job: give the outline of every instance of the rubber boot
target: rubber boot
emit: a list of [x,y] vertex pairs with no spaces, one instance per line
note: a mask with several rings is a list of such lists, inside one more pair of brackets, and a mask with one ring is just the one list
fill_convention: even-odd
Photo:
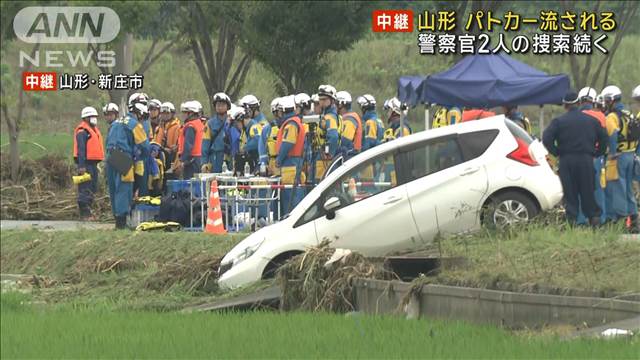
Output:
[[589,223],[592,228],[594,229],[598,228],[601,224],[600,221],[600,217],[593,217],[589,219]]
[[126,216],[118,216],[114,218],[116,223],[115,226],[116,229],[125,229],[126,227]]

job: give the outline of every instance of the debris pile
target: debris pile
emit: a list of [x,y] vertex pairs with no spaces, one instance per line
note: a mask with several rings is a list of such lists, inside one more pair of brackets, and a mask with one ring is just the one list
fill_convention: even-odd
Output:
[[281,309],[286,310],[292,310],[297,309],[311,311],[347,312],[354,310],[354,305],[352,279],[360,278],[392,279],[393,275],[379,266],[375,265],[360,254],[348,250],[331,248],[328,241],[324,241],[317,247],[311,248],[306,252],[293,258],[281,267],[277,274],[277,281],[282,290]]

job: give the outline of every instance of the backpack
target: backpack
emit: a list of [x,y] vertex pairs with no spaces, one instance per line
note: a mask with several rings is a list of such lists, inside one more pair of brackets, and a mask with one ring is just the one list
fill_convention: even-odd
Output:
[[190,192],[185,190],[181,190],[179,191],[170,193],[162,197],[159,213],[157,216],[156,220],[162,222],[176,222],[186,227],[190,226],[190,207],[193,207],[193,226],[201,226],[201,208],[199,200],[192,202]]

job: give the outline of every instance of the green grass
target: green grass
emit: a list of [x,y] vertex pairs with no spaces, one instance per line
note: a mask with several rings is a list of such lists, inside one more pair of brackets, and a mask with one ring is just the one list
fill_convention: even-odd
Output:
[[[48,154],[61,154],[67,157],[71,160],[72,156],[72,138],[70,133],[54,133],[38,132],[32,133],[23,132],[20,137],[19,150],[22,158],[36,159]],[[9,136],[7,131],[3,131],[0,137],[0,151],[7,154],[9,153]]]
[[[567,229],[558,225],[547,225],[534,224],[525,228],[515,229],[511,232],[499,234],[488,232],[467,236],[447,238],[441,240],[442,256],[461,256],[469,259],[470,267],[445,271],[439,277],[439,281],[489,287],[516,285],[525,285],[530,288],[538,286],[566,289],[577,289],[607,292],[617,292],[640,293],[640,279],[638,275],[638,265],[640,261],[640,241],[621,241],[622,230],[617,228],[601,229],[595,232],[588,229]],[[440,250],[434,244],[426,252],[437,256]]]
[[25,305],[24,296],[6,298],[6,292],[2,297],[1,331],[1,358],[443,358],[472,358],[476,359],[519,358],[637,358],[638,336],[631,339],[603,340],[583,339],[567,341],[551,336],[525,337],[515,335],[494,327],[430,320],[408,320],[393,317],[351,316],[317,313],[199,313],[113,312],[107,307],[79,308],[63,307],[45,310]]
[[217,261],[241,239],[243,235],[214,236],[201,233],[134,233],[127,231],[81,231],[42,232],[36,231],[3,231],[0,243],[0,273],[36,274],[43,277],[42,285],[33,289],[35,297],[48,303],[71,302],[82,304],[106,303],[125,308],[171,310],[218,295],[218,290],[215,282]]

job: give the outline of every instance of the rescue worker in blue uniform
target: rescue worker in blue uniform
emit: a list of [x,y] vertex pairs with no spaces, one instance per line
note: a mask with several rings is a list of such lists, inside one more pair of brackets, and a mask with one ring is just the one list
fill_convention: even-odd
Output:
[[606,219],[613,222],[631,217],[631,229],[633,233],[638,233],[638,212],[632,184],[634,173],[634,157],[638,144],[638,139],[633,138],[629,130],[629,125],[632,116],[621,102],[621,90],[616,86],[608,86],[603,89],[602,94],[606,103],[608,113],[606,119],[607,132],[609,136],[609,154],[607,160],[607,185],[605,189],[607,209]]
[[267,121],[263,114],[260,111],[260,101],[253,95],[250,94],[243,97],[240,101],[240,106],[244,107],[245,117],[245,129],[246,143],[243,150],[246,155],[250,165],[251,173],[256,172],[258,166],[259,154],[259,147],[262,130]]
[[[604,166],[605,156],[594,157],[594,169],[595,175],[594,180],[595,190],[594,194],[596,203],[601,210],[600,223],[605,223],[606,205],[604,188],[602,183],[603,181]],[[579,110],[596,119],[600,123],[603,128],[606,128],[606,123],[605,116],[602,112],[595,110],[593,106],[597,96],[597,91],[590,87],[586,87],[581,89],[578,94],[579,102],[578,106]],[[577,223],[581,225],[587,224],[587,220],[579,206],[578,210]]]
[[131,165],[128,170],[125,169],[122,173],[118,171],[114,164],[109,164],[107,173],[108,185],[112,211],[116,222],[116,229],[123,229],[126,225],[126,218],[130,211],[133,199],[134,167],[134,159],[143,159],[149,154],[149,142],[147,134],[140,122],[148,112],[146,105],[139,102],[129,104],[129,113],[124,117],[113,122],[110,128],[106,143],[107,153],[107,162],[117,152],[121,158],[128,158]]
[[286,216],[302,199],[303,193],[297,189],[298,185],[305,182],[305,176],[301,170],[303,159],[305,135],[305,130],[301,120],[295,113],[295,105],[294,96],[287,96],[280,99],[278,108],[282,113],[280,128],[277,138],[276,149],[278,154],[276,160],[276,165],[281,169],[281,181],[283,185],[293,185],[293,189],[283,189],[281,199],[281,214]]
[[213,99],[213,103],[216,113],[207,122],[202,145],[203,155],[206,159],[206,163],[213,173],[218,173],[222,172],[222,165],[224,160],[225,140],[228,124],[227,113],[231,107],[231,99],[224,93],[215,93]]
[[607,137],[605,131],[596,119],[580,111],[576,105],[579,96],[574,92],[570,92],[565,95],[563,102],[567,111],[564,115],[554,119],[543,133],[543,143],[550,153],[559,158],[559,174],[563,189],[567,221],[573,226],[576,222],[579,206],[593,227],[600,224],[600,216],[601,210],[596,203],[594,193],[595,192],[593,158],[604,154],[607,148],[598,144],[607,144]]
[[270,107],[274,119],[264,124],[262,128],[258,146],[259,152],[260,173],[262,176],[269,175],[280,175],[275,164],[275,159],[277,155],[275,149],[275,145],[277,138],[279,117],[277,108],[279,97],[272,100]]
[[[134,185],[134,197],[148,196],[148,169],[146,169],[145,165],[147,158],[142,158],[136,155],[135,160],[134,176],[135,180]],[[149,99],[147,94],[143,93],[133,93],[129,99],[129,103],[139,103],[143,104],[149,108]],[[148,111],[140,121],[146,134],[148,139],[152,140],[153,134],[149,119],[149,114]]]
[[[92,107],[85,107],[81,113],[81,121],[74,131],[74,143],[73,152],[74,160],[77,166],[77,176],[83,176],[78,184],[78,195],[77,199],[80,215],[85,220],[93,220],[91,212],[94,196],[98,189],[98,171],[97,166],[104,158],[103,138],[97,125],[98,111]],[[84,174],[88,174],[89,178]]]
[[412,130],[406,120],[405,121],[401,121],[407,108],[395,97],[385,101],[384,108],[387,112],[389,126],[385,131],[383,141],[386,142],[396,139],[396,138],[408,136],[412,134]]
[[384,135],[384,124],[381,119],[378,118],[376,111],[376,101],[374,97],[368,93],[357,98],[357,100],[362,112],[362,121],[364,124],[362,151],[365,151],[374,147],[382,143]]
[[179,135],[177,154],[179,162],[178,168],[182,174],[182,179],[187,180],[193,178],[195,174],[201,169],[202,148],[204,132],[204,126],[200,118],[201,113],[203,108],[200,102],[192,100],[181,104],[180,110],[183,115],[183,125]]
[[505,117],[509,119],[518,125],[525,130],[529,134],[533,133],[529,119],[522,112],[518,111],[517,106],[513,105],[506,105],[508,106],[503,106],[503,110]]
[[245,118],[245,113],[243,108],[239,106],[232,106],[228,117],[230,124],[228,134],[229,138],[230,150],[229,154],[230,156],[232,166],[230,167],[234,172],[234,176],[243,176],[244,172],[244,167],[247,162],[247,157],[243,150],[246,145],[246,134],[244,122]]
[[320,181],[324,175],[325,171],[329,166],[332,160],[339,154],[340,136],[341,125],[337,110],[335,103],[336,95],[336,89],[330,85],[320,85],[318,89],[318,95],[319,105],[321,110],[320,121],[317,131],[316,141],[314,141],[315,148],[311,150],[314,152],[312,163],[312,177],[316,183]]
[[336,93],[336,101],[339,115],[341,119],[341,131],[340,152],[346,160],[358,154],[362,149],[362,134],[363,132],[362,121],[359,115],[351,109],[352,99],[351,95],[345,91],[340,91]]

